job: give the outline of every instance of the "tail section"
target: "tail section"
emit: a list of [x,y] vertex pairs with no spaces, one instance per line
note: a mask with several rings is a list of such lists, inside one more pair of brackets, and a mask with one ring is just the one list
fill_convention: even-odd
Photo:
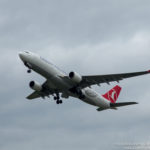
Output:
[[122,88],[120,86],[116,85],[116,86],[106,93],[107,94],[102,95],[103,97],[112,103],[115,103],[116,102],[118,98]]

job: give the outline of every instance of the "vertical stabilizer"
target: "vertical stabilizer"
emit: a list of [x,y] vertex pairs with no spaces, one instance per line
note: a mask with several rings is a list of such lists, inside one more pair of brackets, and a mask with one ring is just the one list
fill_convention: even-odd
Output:
[[103,97],[112,103],[115,103],[116,102],[118,98],[122,88],[120,86],[116,85],[116,86],[106,93],[107,94],[102,95]]

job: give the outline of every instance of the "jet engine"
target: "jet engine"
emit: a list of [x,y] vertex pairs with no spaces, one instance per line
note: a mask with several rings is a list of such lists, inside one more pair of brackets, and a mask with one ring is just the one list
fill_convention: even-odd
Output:
[[70,79],[76,83],[80,83],[82,80],[82,76],[75,72],[70,72],[69,75]]
[[42,86],[37,82],[35,81],[31,81],[29,84],[30,88],[34,90],[39,92],[40,91],[42,90]]

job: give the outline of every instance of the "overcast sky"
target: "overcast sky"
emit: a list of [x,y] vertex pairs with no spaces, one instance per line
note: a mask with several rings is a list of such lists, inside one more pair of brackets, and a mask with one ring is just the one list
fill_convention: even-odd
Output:
[[[0,97],[0,149],[3,150],[28,150],[42,150],[101,150],[110,150],[123,149],[123,146],[115,146],[116,144],[125,143],[145,143],[150,142],[150,136],[149,132],[150,124],[150,75],[124,80],[119,84],[123,89],[118,101],[136,101],[140,105],[119,108],[119,111],[112,110],[108,110],[101,112],[97,112],[95,107],[86,104],[77,99],[71,98],[64,100],[63,105],[56,105],[52,98],[46,100],[38,99],[33,101],[29,101],[24,98],[33,91],[28,87],[28,83],[33,80],[43,83],[44,79],[35,73],[29,74],[26,73],[27,69],[18,57],[18,52],[28,50],[39,54],[60,67],[66,72],[75,71],[82,75],[103,74],[150,70],[150,0],[24,0],[0,0],[0,73]],[[118,83],[113,83],[109,86],[104,84],[99,87],[94,86],[93,88],[102,95],[104,93]]]

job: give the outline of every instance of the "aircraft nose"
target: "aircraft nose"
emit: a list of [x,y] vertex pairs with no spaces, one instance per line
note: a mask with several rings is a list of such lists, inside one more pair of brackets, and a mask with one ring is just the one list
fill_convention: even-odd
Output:
[[24,56],[23,52],[19,52],[19,56],[23,61],[23,56]]

